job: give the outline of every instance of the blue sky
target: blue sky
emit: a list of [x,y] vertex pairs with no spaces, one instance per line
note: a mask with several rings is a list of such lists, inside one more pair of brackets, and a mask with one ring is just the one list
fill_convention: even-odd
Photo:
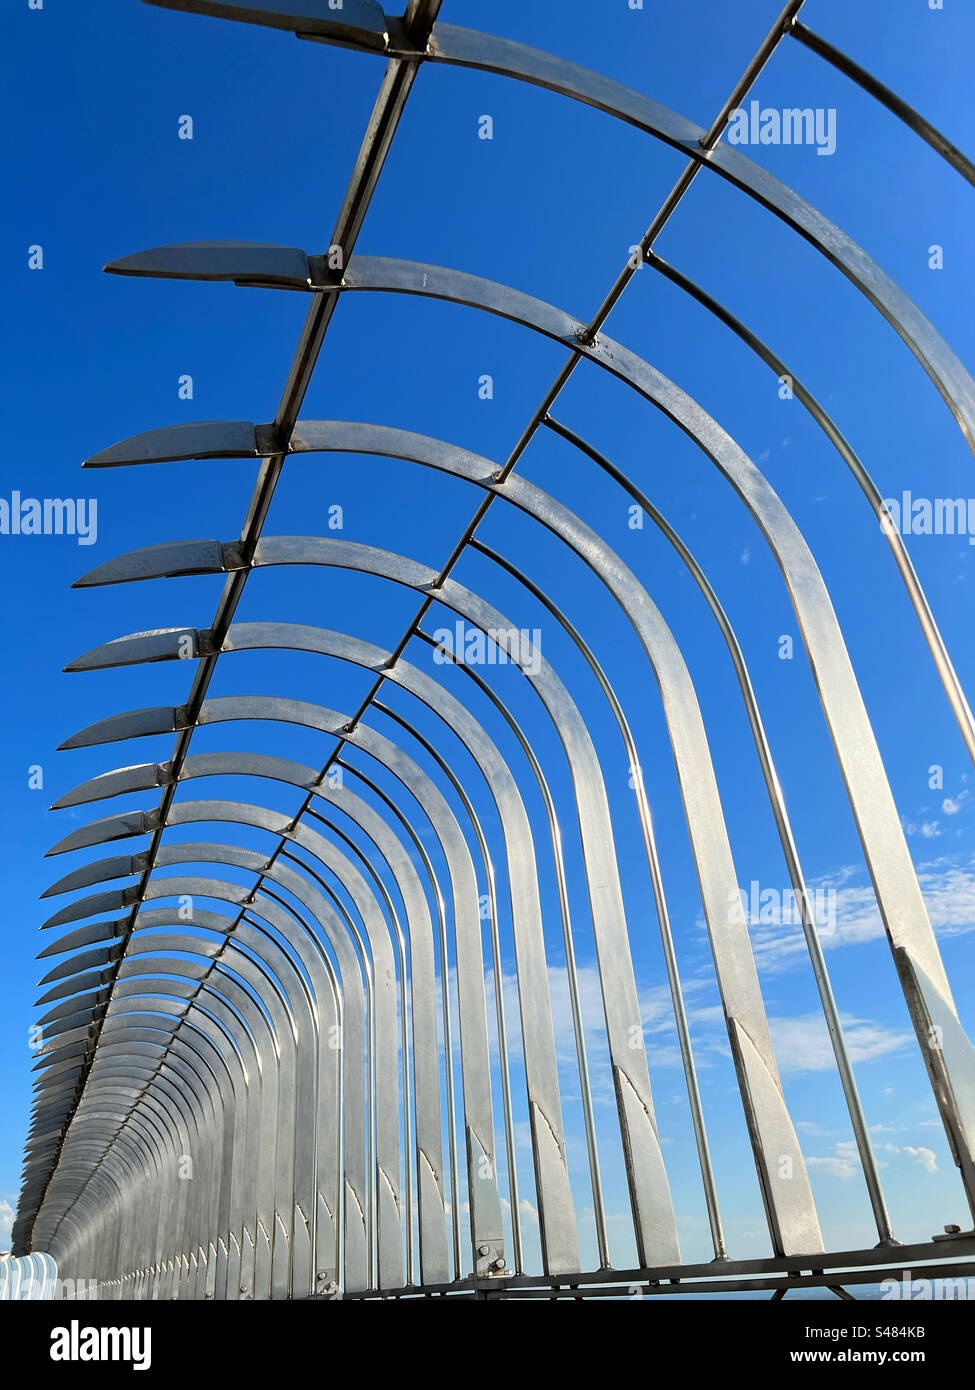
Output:
[[[62,738],[110,712],[184,700],[189,676],[179,663],[69,677],[61,666],[103,640],[153,626],[210,625],[222,581],[207,577],[71,593],[79,574],[131,548],[190,536],[237,537],[257,468],[241,460],[82,474],[80,459],[142,429],[197,419],[272,418],[306,309],[304,296],[103,276],[105,261],[168,242],[235,238],[325,250],[381,75],[379,60],[243,25],[176,15],[126,0],[6,7],[7,211],[4,221],[8,451],[2,495],[95,497],[98,538],[0,535],[8,673],[0,693],[8,738],[0,769],[8,862],[0,1114],[0,1202],[15,1200],[29,1091],[39,892],[83,855],[43,863],[44,851],[78,822],[149,799],[49,814],[55,796],[113,765],[169,757],[169,739],[54,755]],[[640,483],[702,561],[744,647],[810,882],[837,895],[827,954],[898,1236],[917,1240],[966,1217],[963,1199],[913,1040],[806,658],[780,661],[780,638],[798,628],[765,541],[708,459],[633,392],[584,364],[555,412]],[[690,391],[756,460],[803,528],[833,595],[967,1030],[975,1033],[973,782],[967,756],[884,542],[861,493],[815,425],[751,353],[678,289],[644,267],[613,314],[606,330]],[[682,168],[680,155],[594,111],[500,77],[430,67],[420,74],[357,250],[439,263],[504,281],[587,319],[593,313]],[[660,239],[657,251],[739,315],[803,380],[840,424],[886,496],[969,497],[972,460],[949,412],[913,357],[878,313],[811,247],[720,179],[703,173]],[[857,240],[920,306],[965,363],[975,360],[969,239],[972,190],[895,119],[797,43],[785,42],[752,93],[763,105],[835,108],[838,147],[828,158],[805,145],[747,150]],[[484,314],[411,298],[356,294],[340,303],[302,415],[386,423],[441,437],[500,461],[508,455],[565,357],[556,345]],[[767,1250],[664,721],[649,670],[606,593],[552,536],[494,506],[480,536],[528,571],[575,618],[617,687],[641,748],[698,1057],[730,1247],[742,1257]],[[774,17],[771,0],[627,6],[626,0],[444,0],[442,20],[510,36],[598,69],[708,126]],[[783,890],[788,881],[728,656],[696,590],[662,537],[627,527],[628,499],[561,439],[536,438],[518,470],[586,518],[637,573],[675,631],[699,691],[741,883]],[[612,801],[658,1112],[686,1256],[707,1258],[707,1230],[660,949],[622,751],[589,672],[537,604],[480,556],[466,557],[454,578],[485,591],[518,626],[543,626],[544,648],[591,724]],[[875,1239],[808,964],[791,927],[754,930],[765,1000],[827,1239],[848,1247]],[[329,505],[344,507],[344,535],[440,566],[477,505],[472,487],[395,460],[318,456],[289,461],[265,533],[324,533]],[[876,73],[968,152],[975,148],[969,76],[975,51],[975,12],[956,0],[933,12],[924,0],[807,0],[803,20]],[[254,575],[237,618],[320,623],[393,647],[416,609],[416,596],[352,574],[287,569]],[[222,661],[211,693],[285,693],[351,711],[369,687],[364,673],[308,656],[246,654]],[[972,552],[966,536],[912,536],[908,546],[963,683],[973,689]],[[311,732],[246,724],[198,734],[192,747],[262,749],[321,766],[331,745]],[[607,1078],[595,1025],[591,1042],[618,1264],[629,1258]],[[507,672],[496,686],[534,733],[568,822],[567,776],[530,693]],[[188,790],[293,808],[298,794],[284,786],[222,783]],[[456,671],[447,675],[519,768],[519,754],[494,713]],[[563,1078],[580,1206],[586,1205],[580,1114],[568,1067]],[[542,869],[557,1015],[562,990],[552,872]],[[592,951],[581,945],[583,985],[596,1000]],[[530,1152],[520,1147],[522,1194],[531,1201]],[[482,115],[493,117],[494,139],[476,138]],[[28,269],[28,247],[41,245],[43,270]],[[193,140],[177,138],[181,116],[193,116]],[[477,397],[482,374],[493,376],[493,400]],[[571,853],[572,890],[581,904],[582,877]],[[40,766],[44,788],[28,789],[28,768]],[[943,247],[943,270],[928,268],[933,244]],[[193,377],[193,399],[178,398],[182,376]],[[541,800],[525,795],[542,836]]]

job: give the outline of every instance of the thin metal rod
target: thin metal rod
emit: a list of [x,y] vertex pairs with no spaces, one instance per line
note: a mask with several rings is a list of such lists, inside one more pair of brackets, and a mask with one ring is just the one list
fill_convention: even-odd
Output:
[[790,28],[790,32],[801,44],[817,54],[858,85],[888,109],[930,146],[966,180],[975,187],[975,165],[946,137],[903,99],[845,54],[797,20]]

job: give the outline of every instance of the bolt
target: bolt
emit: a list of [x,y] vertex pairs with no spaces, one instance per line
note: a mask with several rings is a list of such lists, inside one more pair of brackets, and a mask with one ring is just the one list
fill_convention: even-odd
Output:
[[478,1254],[481,1256],[487,1256],[490,1252],[490,1248],[486,1245],[481,1245],[478,1250]]
[[945,1234],[960,1234],[960,1226],[956,1224],[949,1224],[944,1227]]
[[499,1271],[503,1270],[506,1264],[505,1260],[502,1256],[493,1261],[491,1267]]

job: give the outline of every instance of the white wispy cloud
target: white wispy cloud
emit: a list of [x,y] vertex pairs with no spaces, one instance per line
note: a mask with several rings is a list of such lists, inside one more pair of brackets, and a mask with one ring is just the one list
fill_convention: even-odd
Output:
[[835,1144],[833,1153],[825,1156],[807,1156],[806,1161],[808,1168],[821,1171],[831,1176],[846,1180],[852,1179],[859,1174],[861,1167],[859,1155],[854,1141],[842,1141]]
[[938,1171],[937,1159],[935,1153],[929,1148],[921,1146],[917,1147],[905,1146],[903,1152],[913,1159],[924,1171],[932,1174]]
[[[776,1054],[782,1073],[790,1075],[834,1070],[836,1063],[825,1021],[820,1013],[791,1018],[773,1018],[769,1020]],[[893,1028],[877,1022],[843,1014],[841,1022],[852,1062],[869,1062],[898,1051],[914,1041],[914,1035],[906,1030]]]
[[[884,930],[873,889],[862,867],[848,865],[808,883],[812,894],[827,895],[832,906],[829,919],[820,926],[820,936],[824,949],[833,950],[882,938]],[[943,856],[917,867],[917,876],[932,925],[939,936],[956,936],[975,930],[975,859]],[[801,926],[796,923],[751,924],[750,933],[759,970],[778,973],[802,966],[808,958]]]
[[527,1219],[533,1225],[538,1226],[539,1222],[538,1212],[534,1205],[526,1198],[521,1198],[518,1205],[523,1220]]
[[828,1132],[817,1122],[799,1119],[794,1121],[794,1127],[801,1133],[819,1136],[826,1135]]
[[[862,1165],[856,1143],[852,1140],[843,1140],[834,1144],[830,1153],[819,1155],[807,1155],[806,1161],[809,1168],[846,1181],[859,1175]],[[888,1161],[879,1155],[887,1155],[892,1160],[903,1155],[931,1175],[939,1172],[937,1156],[933,1150],[925,1146],[899,1145],[886,1141],[873,1145],[878,1168],[883,1169],[889,1166]],[[902,1129],[907,1126],[878,1124],[870,1127],[873,1134],[890,1130]]]

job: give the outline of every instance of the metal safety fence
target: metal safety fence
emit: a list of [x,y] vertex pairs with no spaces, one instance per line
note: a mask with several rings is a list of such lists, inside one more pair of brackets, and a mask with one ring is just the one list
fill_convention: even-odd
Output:
[[[170,425],[127,439],[87,460],[94,469],[219,459],[260,460],[258,480],[236,539],[175,540],[113,558],[77,581],[84,587],[220,574],[224,588],[208,628],[170,627],[118,637],[74,659],[70,672],[185,659],[195,671],[184,703],[115,713],[66,739],[71,749],[173,734],[170,758],[112,768],[60,798],[57,807],[80,807],[139,791],[157,794],[157,805],[105,815],[70,831],[51,854],[141,842],[67,872],[44,896],[73,895],[47,922],[37,1089],[14,1239],[16,1252],[49,1251],[63,1273],[96,1280],[102,1295],[124,1298],[541,1297],[799,1288],[875,1282],[908,1259],[950,1276],[975,1255],[975,1233],[956,1228],[926,1243],[898,1246],[798,846],[743,648],[707,572],[643,486],[553,412],[579,365],[609,374],[680,429],[731,487],[774,554],[795,614],[930,1087],[970,1208],[975,1213],[975,1054],[961,1023],[873,730],[829,591],[804,534],[755,461],[691,395],[604,330],[636,271],[649,266],[714,316],[792,390],[852,476],[879,524],[968,753],[975,758],[975,721],[903,539],[865,465],[822,403],[748,326],[653,249],[661,232],[698,177],[719,176],[813,247],[886,319],[920,363],[975,449],[975,382],[915,303],[840,228],[721,136],[780,44],[795,40],[879,101],[971,185],[974,166],[905,102],[803,24],[790,0],[707,130],[605,76],[513,41],[438,22],[439,0],[411,0],[402,17],[386,16],[377,0],[148,0],[164,8],[272,27],[381,58],[386,70],[344,202],[324,250],[235,242],[163,246],[110,263],[110,273],[283,290],[308,296],[308,312],[274,419]],[[356,241],[415,80],[428,64],[493,73],[590,106],[681,153],[688,162],[591,318],[461,269],[354,253]],[[731,911],[739,883],[698,692],[681,649],[644,583],[588,521],[518,473],[524,451],[545,431],[560,439],[658,528],[701,594],[733,669],[795,900],[877,1236],[871,1248],[826,1249],[802,1147],[787,1105],[748,929]],[[444,440],[368,421],[302,418],[301,409],[336,308],[346,294],[414,295],[498,316],[563,348],[564,362],[507,459],[487,458]],[[654,765],[594,645],[536,576],[478,536],[485,515],[511,509],[552,537],[605,588],[640,645],[646,695],[663,706],[770,1254],[743,1261],[729,1248],[648,789],[640,769]],[[326,535],[268,535],[270,501],[291,457],[378,455],[474,485],[482,498],[451,552],[438,563]],[[714,1261],[683,1263],[666,1156],[658,1133],[633,946],[656,916]],[[256,569],[318,566],[366,575],[416,595],[415,615],[394,647],[378,647],[359,631],[235,617]],[[560,631],[595,685],[633,774],[626,800],[611,794],[586,715],[517,612],[454,577],[460,559],[472,555]],[[358,708],[337,710],[279,693],[212,696],[214,672],[232,673],[234,652],[312,653],[362,669],[371,685]],[[300,726],[335,741],[318,768],[262,753],[193,750],[196,730],[245,720]],[[613,1133],[597,1121],[578,957],[592,941],[612,1091]],[[535,722],[522,719],[489,666],[468,664],[433,631],[440,614],[492,650],[537,699]],[[249,801],[180,798],[181,783],[215,777],[271,779],[296,793],[292,814]],[[624,1168],[633,1267],[616,1265],[602,1169],[611,1147]],[[635,827],[646,864],[646,910],[635,924],[619,882],[618,847],[622,823]],[[526,1259],[515,1145],[529,1143],[540,1260]],[[552,959],[565,971],[573,1056],[567,1065],[553,1011]],[[565,1089],[580,1114],[587,1190],[570,1174]],[[516,1020],[505,1011],[502,928],[513,943]],[[258,849],[223,840],[225,826],[246,827]],[[515,1120],[514,1087],[525,1088],[527,1141]],[[583,1207],[598,1258],[580,1255]],[[200,825],[200,840],[171,840],[168,828]],[[495,726],[519,753],[505,756]],[[490,706],[491,729],[473,711]]]

